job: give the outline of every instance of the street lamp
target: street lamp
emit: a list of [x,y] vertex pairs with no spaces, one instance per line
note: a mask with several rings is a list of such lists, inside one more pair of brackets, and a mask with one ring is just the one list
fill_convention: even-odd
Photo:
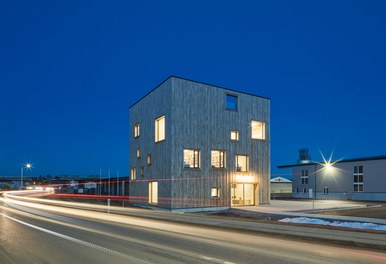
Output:
[[21,190],[23,187],[23,176],[24,168],[27,168],[25,169],[30,170],[32,168],[32,164],[28,162],[24,164],[23,164],[21,168],[21,177],[20,184],[21,182],[20,187]]

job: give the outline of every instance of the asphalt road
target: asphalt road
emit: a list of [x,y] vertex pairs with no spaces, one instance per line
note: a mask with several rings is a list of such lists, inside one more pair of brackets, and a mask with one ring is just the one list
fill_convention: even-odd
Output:
[[32,209],[27,203],[22,204],[0,203],[0,263],[118,263],[249,263],[386,263],[386,253],[355,248],[332,246],[286,239],[238,231],[147,219],[69,208],[58,207],[53,205],[38,205],[34,204]]

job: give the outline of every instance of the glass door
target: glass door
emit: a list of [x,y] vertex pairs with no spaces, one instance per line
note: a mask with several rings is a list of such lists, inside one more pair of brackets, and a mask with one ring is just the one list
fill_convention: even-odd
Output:
[[232,184],[231,193],[231,206],[245,206],[254,205],[254,184]]

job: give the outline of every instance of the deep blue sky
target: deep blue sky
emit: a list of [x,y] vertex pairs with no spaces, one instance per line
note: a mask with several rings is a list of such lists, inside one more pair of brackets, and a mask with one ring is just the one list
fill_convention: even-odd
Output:
[[334,158],[359,157],[386,154],[386,1],[135,1],[30,1],[2,0],[0,4],[0,175],[19,175],[21,163],[28,161],[35,163],[32,175],[61,174],[98,174],[100,167],[105,175],[107,170],[119,170],[121,175],[128,175],[128,107],[170,75],[175,75],[271,98],[271,128],[272,174],[287,173],[279,170],[275,166],[296,162],[298,149],[309,146],[313,159],[320,160],[318,148],[328,155],[335,148]]

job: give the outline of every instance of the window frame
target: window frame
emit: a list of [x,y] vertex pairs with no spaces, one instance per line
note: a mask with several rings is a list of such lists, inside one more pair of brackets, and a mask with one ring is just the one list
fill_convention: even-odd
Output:
[[[220,198],[221,192],[219,187],[211,187],[211,198],[214,199]],[[214,194],[215,191],[215,196]]]
[[[200,156],[201,154],[199,149],[184,148],[183,151],[183,169],[199,169],[201,168],[200,163]],[[190,166],[191,164],[187,163],[185,163],[185,151],[192,151],[193,153],[193,167]],[[190,165],[189,166],[188,168],[186,165]]]
[[131,180],[136,180],[137,178],[136,172],[136,168],[134,167],[132,167],[130,172],[131,174]]
[[301,170],[301,175],[300,180],[302,185],[308,185],[309,183],[309,173],[307,169],[303,169],[305,170]]
[[[266,123],[262,121],[255,120],[251,120],[251,139],[256,140],[266,140]],[[257,135],[254,135],[254,129],[259,129],[254,127],[257,125],[258,127],[259,123],[261,125],[261,135],[259,135],[260,133],[257,133]],[[254,123],[258,123],[256,124],[254,126]]]
[[[236,142],[240,141],[239,140],[239,131],[237,130],[231,130],[230,133],[230,137],[231,141]],[[235,134],[235,139],[232,138],[232,134]]]
[[147,164],[149,167],[152,163],[152,159],[151,154],[148,154],[147,157]]
[[364,172],[363,165],[358,165],[353,167],[353,192],[364,192]]
[[[213,149],[215,150],[211,150],[211,168],[214,169],[222,169],[226,168],[226,151],[222,150]],[[213,152],[217,152],[219,156],[219,161],[218,159],[219,166],[214,166],[213,161]]]
[[137,159],[140,159],[141,157],[141,148],[137,148],[136,155]]
[[[238,98],[239,96],[234,94],[226,93],[225,102],[225,106],[226,110],[233,111],[238,111]],[[228,105],[228,98],[234,98],[235,100],[235,102],[229,102],[229,103]],[[236,104],[233,106],[235,107],[231,107],[229,104]]]
[[134,126],[134,138],[138,138],[140,135],[140,123],[136,123]]
[[[155,119],[155,143],[161,142],[165,140],[166,140],[166,120],[165,115],[163,115]],[[160,121],[163,120],[163,138],[160,137]]]
[[[235,166],[236,172],[249,172],[249,157],[248,155],[240,154],[236,154],[235,157]],[[246,169],[245,171],[240,169],[239,171],[238,167],[239,168],[238,164],[239,166],[239,156],[247,157],[246,158],[246,163],[245,165]]]
[[[149,181],[148,186],[148,200],[149,204],[157,205],[158,203],[158,182],[156,181]],[[156,195],[153,193],[156,192]]]

